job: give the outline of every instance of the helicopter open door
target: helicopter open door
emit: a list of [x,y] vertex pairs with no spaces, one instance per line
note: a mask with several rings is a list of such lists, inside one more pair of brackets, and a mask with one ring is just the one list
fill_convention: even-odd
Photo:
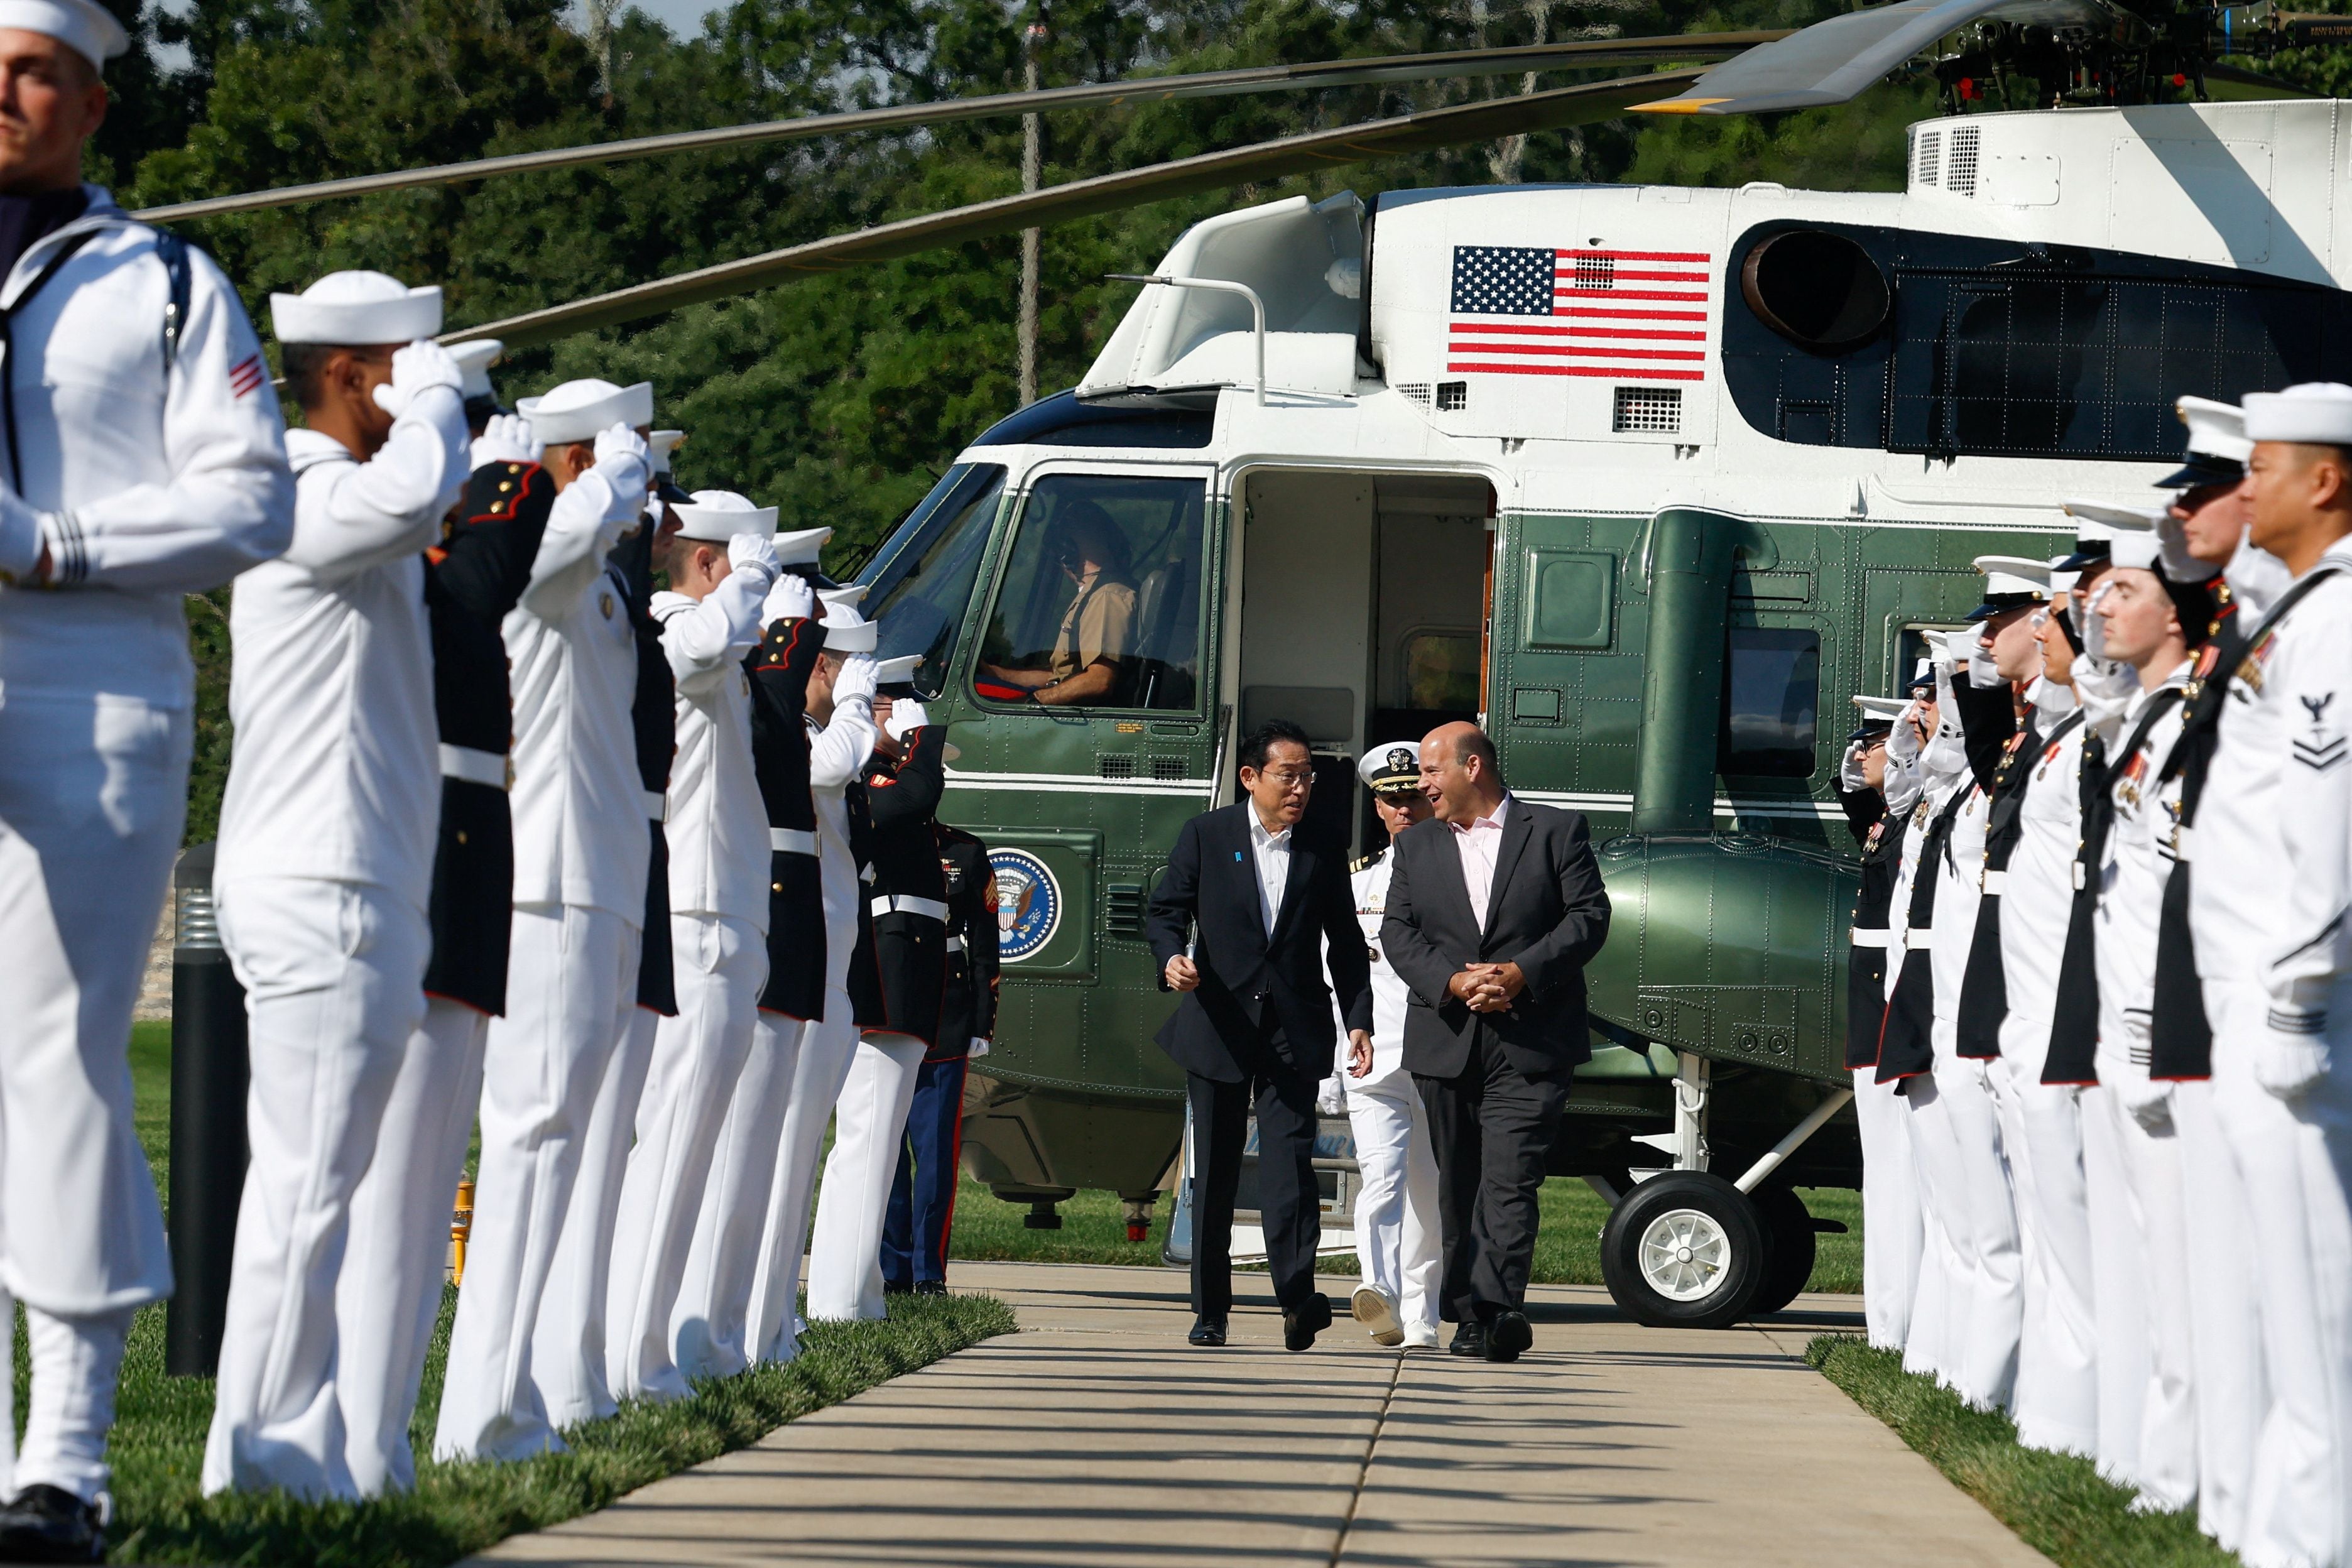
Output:
[[1238,639],[1230,666],[1237,737],[1270,719],[1287,718],[1306,729],[1317,757],[1317,783],[1302,833],[1360,854],[1381,842],[1353,767],[1368,749],[1391,742],[1412,746],[1438,724],[1478,717],[1491,568],[1494,489],[1484,475],[1258,469],[1239,481]]

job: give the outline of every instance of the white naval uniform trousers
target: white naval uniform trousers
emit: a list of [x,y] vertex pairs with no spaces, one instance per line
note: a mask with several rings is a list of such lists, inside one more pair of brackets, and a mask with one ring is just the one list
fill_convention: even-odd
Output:
[[[2206,878],[2218,856],[2242,851],[2248,833],[2242,813],[2264,811],[2282,840],[2279,857],[2218,878],[2214,890],[2244,914],[2238,944],[2252,948],[2262,977],[2254,997],[2228,994],[2229,1036],[2215,1035],[2214,1098],[2237,1146],[2262,1234],[2263,1328],[2273,1404],[2262,1431],[2242,1556],[2249,1563],[2341,1563],[2352,1556],[2352,942],[2343,915],[2352,893],[2352,795],[2347,790],[2347,708],[2352,706],[2352,541],[2338,541],[2322,560],[2346,571],[2315,585],[2249,658],[2250,679],[2235,680],[2195,833],[2200,968],[2207,967]],[[2292,866],[2282,898],[2276,867]]]
[[[262,351],[236,293],[206,255],[190,252],[190,303],[173,366],[163,363],[162,329],[168,286],[152,230],[132,223],[104,190],[88,185],[85,215],[26,248],[0,287],[0,306],[11,310],[8,364],[20,442],[14,489],[41,517],[35,531],[0,531],[0,570],[29,572],[47,545],[55,593],[0,588],[0,1297],[26,1304],[32,1361],[31,1408],[22,1447],[0,1420],[0,1495],[47,1483],[92,1501],[109,1484],[104,1451],[125,1332],[134,1309],[171,1292],[171,1265],[152,1181],[134,1132],[126,1044],[148,950],[184,824],[194,695],[183,595],[215,588],[287,547],[294,500],[278,403],[245,369]],[[77,237],[84,242],[29,300],[25,288]]]
[[[1908,1110],[1894,1083],[1878,1084],[1875,1066],[1853,1070],[1858,1134],[1863,1152],[1864,1290],[1866,1337],[1873,1348],[1906,1351],[1925,1241],[1915,1153],[1911,1146]],[[1924,823],[1911,823],[1896,861],[1896,878],[1886,917],[1886,963],[1890,985],[1906,950],[1910,876],[1916,869],[1917,836],[1925,832]],[[1918,809],[1919,782],[1916,763],[1909,767],[1889,766],[1886,813],[1890,820],[1908,818]]]
[[[602,1292],[591,1303],[578,1287],[584,1262],[555,1287],[557,1255],[601,1105],[625,1089],[650,840],[631,716],[637,662],[624,587],[604,559],[643,505],[644,460],[621,455],[582,476],[556,496],[528,588],[502,627],[511,663],[516,721],[514,819],[516,880],[506,1013],[489,1026],[482,1095],[475,1217],[434,1447],[438,1458],[520,1458],[563,1447],[555,1427],[585,1415],[572,1401],[590,1373],[585,1363],[541,1369],[535,1363],[539,1345],[577,1346],[585,1319],[601,1315]],[[536,1331],[551,1295],[563,1322],[542,1339]],[[602,1382],[601,1342],[592,1370]]]
[[754,1361],[787,1362],[797,1353],[799,1323],[796,1303],[803,1250],[809,1241],[812,1201],[825,1131],[855,1063],[859,1037],[846,987],[849,959],[858,936],[857,908],[867,890],[848,843],[845,789],[872,754],[875,729],[871,716],[872,663],[868,655],[852,655],[835,682],[834,713],[811,737],[811,779],[816,812],[823,902],[826,931],[826,984],[824,1017],[803,1026],[784,1110],[746,1315],[745,1342]]
[[786,1016],[760,1010],[755,1016],[751,1049],[733,1087],[720,1124],[670,1323],[671,1359],[686,1379],[731,1376],[753,1364],[760,1349],[749,1340],[747,1320],[766,1230],[776,1163],[807,1023]]
[[[362,464],[334,438],[300,429],[287,439],[298,482],[295,537],[286,555],[239,578],[229,619],[236,658],[229,703],[236,734],[214,877],[222,940],[246,994],[251,1077],[247,1120],[251,1158],[243,1189],[215,1408],[201,1479],[206,1491],[281,1489],[310,1500],[362,1496],[348,1464],[338,1300],[353,1195],[375,1152],[382,1118],[410,1037],[425,1013],[421,984],[431,944],[426,911],[438,808],[438,755],[421,557],[467,476],[467,430],[457,389],[440,385],[413,395],[377,455]],[[351,1363],[362,1375],[381,1376],[386,1358],[370,1344]],[[370,1281],[371,1288],[404,1295],[397,1276]],[[372,1408],[386,1396],[380,1387],[361,1397]]]
[[891,1031],[863,1033],[836,1100],[834,1144],[826,1157],[811,1237],[807,1285],[808,1319],[813,1321],[877,1320],[887,1317],[879,1250],[884,1218],[922,1060],[929,1048],[921,1039]]
[[[2024,1307],[2013,1413],[2021,1445],[2093,1458],[2097,1444],[2096,1331],[2092,1304],[2090,1227],[2084,1182],[2080,1090],[2072,1085],[2043,1085],[2060,963],[2073,906],[2073,868],[2080,836],[2079,784],[2084,728],[2078,721],[2019,764],[2028,769],[2028,786],[2002,895],[2000,927],[2008,1012],[2000,1027],[2001,1060],[1990,1074],[2014,1182],[2022,1254]],[[2044,735],[2064,723],[2069,708],[2053,705],[2042,711]]]
[[[2118,1268],[2095,1275],[2095,1300],[2103,1350],[2139,1333],[2147,1354],[2132,1476],[2146,1506],[2171,1510],[2194,1506],[2199,1496],[2198,1435],[2182,1165],[2170,1114],[2168,1088],[2148,1079],[2149,1034],[2158,921],[2164,882],[2170,869],[2170,805],[2178,799],[2178,781],[2159,791],[2158,778],[2181,728],[2177,702],[2153,727],[2137,753],[2112,758],[2114,817],[2100,875],[2096,938],[2100,1013],[2099,1090],[2086,1099],[2084,1115],[2106,1118],[2101,1158],[2085,1163],[2095,1229],[2136,1218],[2137,1229],[2111,1241],[2105,1254]],[[2156,693],[2135,699],[2121,719],[2125,734],[2135,729]],[[2117,1426],[2130,1421],[2129,1391],[2116,1382]],[[2186,666],[2168,682],[2174,689],[2186,678]],[[2111,1414],[2103,1400],[2103,1427]]]
[[[1950,1324],[1957,1321],[1952,1300],[1959,1275],[1943,1217],[1930,1206],[1909,1090],[1916,1079],[1887,1084],[1883,1090],[1903,1124],[1899,1138],[1884,1141],[1890,1151],[1898,1146],[1911,1163],[1906,1178],[1887,1170],[1880,1184],[1882,1207],[1892,1206],[1916,1232],[1906,1268],[1911,1292],[1902,1310],[1904,1370],[1948,1383],[1956,1354],[1948,1341]],[[1915,946],[1933,947],[1933,926],[1915,931],[1908,918],[1926,839],[1955,782],[1947,774],[1925,784],[1913,805],[1911,826],[1900,854],[1889,915],[1889,953],[1885,992],[1891,1002],[1898,983],[1905,956]],[[1890,1289],[1907,1274],[1892,1268],[1882,1272]],[[1865,1246],[1870,1219],[1865,1214]]]
[[1344,1019],[1337,1036],[1343,1045],[1333,1072],[1343,1089],[1361,1183],[1354,1205],[1355,1244],[1364,1284],[1382,1292],[1396,1306],[1407,1345],[1435,1345],[1439,1333],[1442,1257],[1435,1159],[1423,1109],[1412,1075],[1402,1068],[1402,1045],[1409,989],[1389,963],[1378,942],[1393,867],[1388,849],[1351,876],[1357,919],[1370,954],[1373,997],[1372,1066],[1366,1077],[1357,1079],[1347,1069]]
[[1986,1062],[1957,1055],[1958,1007],[1980,900],[1989,800],[1970,778],[1951,830],[1935,896],[1933,1071],[1908,1083],[1906,1096],[1927,1205],[1937,1214],[1950,1247],[1948,1383],[1965,1402],[1978,1409],[2005,1408],[2013,1394],[2022,1310],[2022,1270],[2014,1205]]
[[653,605],[676,683],[677,751],[670,778],[667,818],[670,921],[677,1014],[658,1022],[617,1210],[606,1312],[605,1376],[613,1396],[677,1399],[690,1392],[672,1352],[671,1326],[722,1121],[752,1047],[757,1000],[767,976],[769,832],[751,754],[748,675],[741,658],[756,642],[768,571],[747,567],[734,570],[706,599],[657,593]]

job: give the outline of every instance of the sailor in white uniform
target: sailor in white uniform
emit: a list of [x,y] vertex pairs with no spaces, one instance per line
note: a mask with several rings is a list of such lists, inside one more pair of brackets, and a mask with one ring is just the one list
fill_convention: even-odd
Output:
[[796,1355],[800,1325],[796,1300],[824,1137],[855,1060],[860,1035],[848,987],[866,889],[851,842],[847,791],[859,778],[876,743],[872,705],[877,682],[873,651],[879,629],[856,609],[863,588],[824,590],[825,650],[809,684],[810,779],[815,807],[826,960],[823,1015],[803,1027],[782,1126],[746,1315],[746,1342],[754,1360],[785,1362]]
[[439,1458],[518,1458],[562,1447],[531,1367],[531,1344],[595,1097],[634,1009],[649,841],[631,717],[637,663],[625,587],[604,559],[624,533],[639,526],[646,502],[651,385],[572,381],[519,406],[546,447],[542,460],[559,486],[529,588],[504,624],[515,701],[515,901],[505,1015],[491,1025],[480,1112],[481,1147],[473,1230],[434,1448]]
[[[0,144],[0,207],[18,209],[20,248],[0,247],[0,304],[9,310],[9,378],[17,464],[0,491],[0,1286],[26,1307],[32,1360],[31,1405],[21,1447],[0,1427],[0,1552],[91,1556],[103,1545],[99,1506],[109,1482],[104,1447],[125,1335],[134,1308],[169,1294],[173,1281],[160,1210],[136,1135],[126,1047],[133,1005],[184,824],[194,695],[183,595],[213,588],[283,551],[292,532],[294,488],[262,350],[235,291],[207,257],[131,220],[104,190],[80,184],[82,145],[105,110],[102,62],[131,47],[121,24],[91,0],[0,0],[12,55],[45,58],[46,73],[19,72],[17,132]],[[68,344],[75,374],[55,374]]]
[[680,524],[663,565],[669,587],[651,601],[676,683],[677,753],[667,792],[670,934],[678,1012],[657,1028],[621,1194],[606,1312],[607,1383],[614,1397],[682,1398],[690,1390],[672,1358],[669,1326],[722,1118],[752,1044],[756,1004],[768,972],[767,821],[752,760],[747,654],[759,643],[762,603],[779,571],[772,541],[776,512],[732,492],[707,489],[667,510]]
[[2352,1175],[2352,1010],[2344,911],[2352,898],[2347,716],[2352,706],[2352,387],[2322,383],[2243,399],[2252,543],[2284,563],[2292,584],[2263,605],[2233,667],[2211,672],[2231,684],[2194,832],[2191,925],[2211,1026],[2213,1098],[2240,1159],[2257,1235],[2258,1283],[2271,1404],[2262,1427],[2241,1555],[2249,1564],[2342,1563],[2352,1551],[2347,1481],[2352,1449],[2352,1217],[2346,1205]]
[[[1350,1050],[1334,1073],[1343,1090],[1361,1180],[1353,1215],[1362,1280],[1351,1298],[1352,1315],[1379,1344],[1433,1347],[1439,1342],[1441,1247],[1436,1163],[1421,1098],[1402,1063],[1402,1040],[1409,988],[1385,959],[1378,940],[1393,865],[1385,844],[1353,867],[1351,879],[1358,919],[1370,953],[1374,1014],[1368,1051]],[[1433,814],[1419,788],[1419,750],[1410,743],[1374,747],[1359,763],[1358,772],[1391,838]]]
[[2201,584],[2173,584],[2158,570],[2159,541],[2147,532],[2119,535],[2111,545],[2111,568],[2089,605],[2101,630],[2088,651],[2127,668],[2134,678],[2119,713],[2097,686],[2084,686],[2086,721],[2107,739],[2106,828],[2097,876],[2098,1086],[2084,1096],[2084,1110],[2089,1145],[2110,1139],[2120,1159],[2091,1158],[2085,1165],[2095,1230],[2137,1241],[2137,1268],[2103,1268],[2095,1277],[2094,1297],[2102,1348],[2141,1335],[2147,1356],[2133,1479],[2148,1507],[2176,1510],[2197,1502],[2199,1466],[2182,1166],[2169,1105],[2172,1086],[2148,1075],[2158,912],[2174,851],[2179,782],[2165,778],[2165,764],[2180,732],[2180,697],[2191,671],[2190,645],[2201,641],[2211,613]]
[[214,885],[223,942],[246,995],[251,1070],[247,1121],[251,1155],[241,1205],[216,1396],[202,1477],[205,1490],[281,1489],[305,1498],[356,1498],[338,1387],[337,1290],[353,1192],[369,1163],[401,1058],[425,1010],[421,986],[431,946],[427,911],[439,804],[439,762],[422,557],[467,478],[469,443],[456,360],[430,339],[442,326],[442,290],[366,271],[331,273],[299,296],[273,295],[273,322],[307,426],[287,437],[298,485],[295,536],[287,554],[238,578],[232,608],[234,752],[222,812]]

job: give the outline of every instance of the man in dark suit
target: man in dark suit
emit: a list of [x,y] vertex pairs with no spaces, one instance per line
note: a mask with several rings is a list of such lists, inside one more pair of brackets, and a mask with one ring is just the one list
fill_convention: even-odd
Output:
[[1583,967],[1603,944],[1611,910],[1581,815],[1527,803],[1506,793],[1491,740],[1473,724],[1456,723],[1436,729],[1421,743],[1421,784],[1436,815],[1397,837],[1381,944],[1409,989],[1402,1056],[1423,1095],[1440,1173],[1444,1316],[1458,1324],[1452,1353],[1513,1362],[1533,1341],[1523,1306],[1538,1220],[1538,1196],[1575,1066],[1591,1058]]
[[[1296,725],[1276,720],[1246,737],[1240,751],[1241,803],[1196,816],[1181,828],[1152,901],[1149,928],[1162,989],[1184,994],[1157,1041],[1187,1071],[1192,1121],[1193,1242],[1192,1277],[1194,1345],[1223,1345],[1231,1300],[1230,1237],[1249,1112],[1255,1101],[1258,1128],[1258,1192],[1269,1262],[1289,1349],[1303,1352],[1332,1320],[1328,1301],[1313,1285],[1320,1209],[1312,1164],[1318,1086],[1331,1073],[1335,1054],[1334,991],[1352,1044],[1369,1049],[1371,1006],[1368,950],[1355,919],[1345,860],[1300,841],[1297,832],[1314,778],[1307,738]],[[1324,984],[1326,942],[1331,990]]]

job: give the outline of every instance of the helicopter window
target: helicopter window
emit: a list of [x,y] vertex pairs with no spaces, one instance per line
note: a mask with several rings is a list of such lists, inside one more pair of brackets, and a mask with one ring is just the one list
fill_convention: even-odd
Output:
[[928,700],[939,696],[970,603],[1007,474],[999,465],[961,465],[951,468],[899,527],[859,579],[868,585],[866,613],[879,623],[877,655],[883,658],[918,652],[925,657],[913,679],[919,693]]
[[[2155,462],[2177,458],[2182,437],[2173,409],[2182,395],[2236,400],[2248,389],[2315,380],[2352,380],[2352,293],[2234,268],[2115,251],[1857,226],[1761,226],[1740,239],[1739,302],[1725,312],[1721,355],[1730,397],[1750,427],[1786,442],[1930,455],[2042,457]],[[1947,184],[1960,147],[1945,146]]]
[[1206,447],[1211,442],[1214,417],[1213,409],[1168,408],[1137,405],[1081,403],[1074,393],[1065,392],[1042,399],[999,422],[973,443],[977,447],[1035,444],[1066,447],[1180,449]]
[[1475,631],[1423,630],[1407,635],[1399,649],[1407,708],[1420,711],[1473,710],[1479,707],[1480,639]]
[[1815,768],[1815,735],[1819,699],[1820,637],[1812,631],[1734,626],[1730,630],[1717,771],[1727,776],[1806,778]]
[[983,700],[1166,710],[1193,710],[1197,705],[1205,486],[1199,479],[1065,474],[1039,479],[1024,509],[982,648],[973,689]]
[[1746,303],[1767,326],[1795,343],[1828,353],[1855,348],[1877,334],[1888,316],[1890,298],[1884,272],[1864,248],[1844,235],[1800,228],[1773,234],[1748,248],[1742,265],[1741,289]]

